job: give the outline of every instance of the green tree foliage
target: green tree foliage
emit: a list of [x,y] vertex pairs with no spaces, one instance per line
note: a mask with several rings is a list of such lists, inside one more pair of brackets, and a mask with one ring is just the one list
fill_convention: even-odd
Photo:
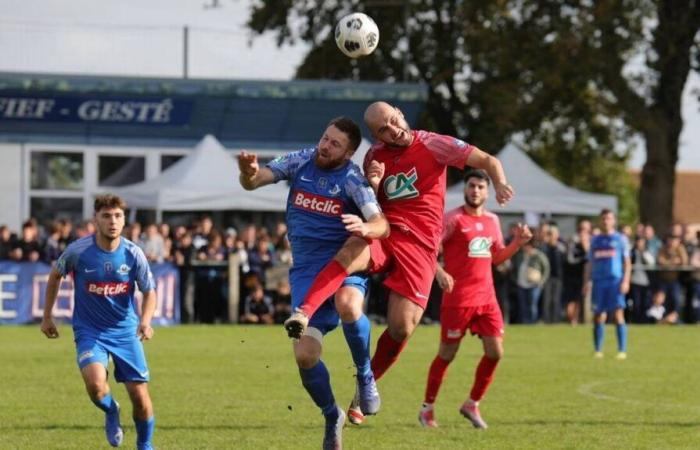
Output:
[[[672,219],[674,174],[678,155],[678,139],[682,126],[680,103],[693,52],[698,53],[695,39],[700,23],[700,5],[694,0],[483,0],[479,1],[443,0],[409,1],[381,0],[347,1],[276,0],[259,3],[252,11],[248,26],[256,32],[274,31],[279,43],[303,40],[313,45],[297,72],[299,78],[325,78],[424,82],[430,93],[425,115],[420,126],[462,137],[491,152],[499,149],[510,139],[520,143],[539,163],[566,183],[582,189],[617,194],[624,220],[635,220],[638,202],[642,220],[663,231]],[[371,57],[351,61],[334,47],[332,29],[337,19],[353,10],[369,13],[380,26],[380,46]],[[624,167],[631,150],[641,136],[648,152],[638,201]]]

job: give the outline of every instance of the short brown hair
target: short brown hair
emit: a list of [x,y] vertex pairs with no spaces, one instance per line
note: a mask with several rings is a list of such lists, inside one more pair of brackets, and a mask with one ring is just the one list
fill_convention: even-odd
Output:
[[355,152],[359,146],[362,138],[360,129],[358,125],[353,120],[349,118],[344,116],[340,116],[331,120],[328,125],[329,126],[333,125],[334,126],[347,135],[350,145],[352,152]]
[[106,208],[110,209],[113,208],[119,208],[126,212],[127,205],[125,201],[120,197],[116,195],[112,194],[103,194],[105,195],[100,195],[95,198],[94,207],[94,213],[98,213],[101,209]]

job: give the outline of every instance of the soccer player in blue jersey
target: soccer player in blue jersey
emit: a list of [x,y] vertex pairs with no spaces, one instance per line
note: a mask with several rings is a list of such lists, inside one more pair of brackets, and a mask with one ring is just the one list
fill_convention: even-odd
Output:
[[[389,226],[379,206],[374,193],[358,166],[349,160],[361,142],[360,128],[351,120],[340,116],[330,122],[316,147],[302,150],[277,158],[261,169],[254,154],[243,152],[239,155],[240,183],[248,191],[282,180],[288,180],[290,184],[286,215],[294,265],[290,271],[292,307],[299,307],[316,275],[331,260],[351,234],[369,239],[387,237]],[[357,372],[357,387],[363,409],[368,414],[376,414],[381,403],[370,365],[370,322],[362,311],[367,280],[365,275],[348,276],[334,298],[328,299],[313,317],[301,338],[294,342],[294,353],[303,385],[317,406],[321,409],[326,421],[323,449],[342,449],[341,431],[345,420],[345,412],[337,406],[332,392],[328,370],[320,358],[323,336],[337,327],[340,320]]]
[[[106,194],[96,198],[94,204],[95,233],[71,243],[60,257],[50,272],[47,286],[41,331],[50,339],[59,337],[58,329],[52,319],[52,312],[62,278],[70,273],[74,283],[74,312],[72,321],[77,353],[77,361],[89,396],[93,403],[105,413],[105,431],[107,440],[112,447],[119,447],[123,440],[123,431],[120,424],[120,407],[112,395],[108,380],[108,358],[112,357],[115,381],[124,383],[133,406],[133,418],[136,428],[137,450],[150,450],[155,421],[147,385],[149,374],[142,343],[153,336],[151,321],[156,305],[155,284],[147,260],[141,249],[121,236],[125,223],[125,202],[117,196]],[[135,296],[135,284],[143,294],[141,314],[138,314]]]
[[608,313],[613,313],[616,324],[618,351],[616,358],[621,360],[627,357],[627,329],[624,316],[625,302],[625,296],[629,290],[631,270],[630,247],[628,240],[625,235],[616,231],[616,221],[615,214],[607,209],[603,209],[600,214],[600,221],[601,233],[593,237],[590,244],[588,261],[585,268],[584,277],[584,297],[590,293],[594,310],[594,357],[599,358],[603,357],[602,347],[604,338],[604,327]]

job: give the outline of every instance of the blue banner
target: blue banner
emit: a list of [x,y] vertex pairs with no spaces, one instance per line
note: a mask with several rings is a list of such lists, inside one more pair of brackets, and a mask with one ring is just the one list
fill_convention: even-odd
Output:
[[[33,323],[41,320],[43,314],[44,298],[50,266],[42,263],[28,263],[0,262],[0,324],[16,324]],[[155,325],[172,325],[180,323],[179,273],[176,267],[171,264],[152,264],[151,269],[156,282],[156,307],[152,322]],[[73,281],[70,276],[63,279],[59,288],[56,303],[53,310],[53,317],[58,320],[69,323],[72,318],[74,303],[73,294]],[[141,302],[141,293],[137,292],[137,300]]]
[[193,108],[193,101],[163,97],[66,96],[40,96],[8,95],[0,95],[0,120],[40,122],[64,122],[106,124],[155,125],[185,125],[189,124]]

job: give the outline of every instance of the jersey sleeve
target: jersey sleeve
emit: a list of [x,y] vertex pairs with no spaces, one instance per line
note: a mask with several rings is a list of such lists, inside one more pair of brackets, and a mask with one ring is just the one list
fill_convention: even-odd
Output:
[[70,273],[74,271],[78,261],[79,253],[76,249],[76,245],[69,245],[61,255],[58,259],[55,264],[55,268],[59,274],[63,277]]
[[269,162],[266,166],[268,168],[272,171],[275,183],[281,180],[289,180],[293,178],[301,166],[311,158],[315,149],[311,148],[309,149],[305,149],[280,156]]
[[631,257],[631,247],[628,239],[626,235],[620,234],[621,253],[622,255],[623,261]]
[[423,143],[438,163],[458,168],[463,169],[466,164],[468,158],[475,147],[457,138],[426,131],[420,131],[420,136]]
[[155,289],[155,281],[148,262],[142,250],[138,247],[134,246],[132,251],[135,258],[135,277],[139,290],[144,293]]
[[381,212],[381,210],[375,194],[365,177],[360,174],[359,169],[357,167],[350,170],[347,177],[345,187],[347,193],[353,200],[362,213],[363,217],[368,220],[373,216]]

